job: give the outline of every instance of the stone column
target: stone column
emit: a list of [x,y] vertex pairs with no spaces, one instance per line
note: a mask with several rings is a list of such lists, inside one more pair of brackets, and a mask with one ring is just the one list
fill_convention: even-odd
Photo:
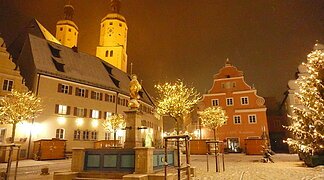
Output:
[[153,169],[153,153],[155,148],[151,147],[135,147],[135,174],[149,174],[154,172]]
[[130,110],[128,111],[124,111],[126,115],[126,135],[124,147],[126,149],[132,149],[135,147],[142,147],[141,131],[137,128],[140,127],[141,127],[142,114],[143,113],[137,110]]
[[85,152],[84,148],[72,148],[72,156],[71,171],[74,172],[82,172],[84,169],[84,164]]

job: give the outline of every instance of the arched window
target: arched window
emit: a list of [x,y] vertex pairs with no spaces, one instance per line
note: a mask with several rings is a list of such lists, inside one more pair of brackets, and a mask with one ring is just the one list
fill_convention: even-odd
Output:
[[62,128],[58,129],[56,129],[56,138],[59,139],[64,139],[65,130]]
[[109,53],[108,49],[105,54],[105,57],[108,57],[108,51]]
[[114,56],[113,55],[113,50],[111,50],[110,53],[110,57]]

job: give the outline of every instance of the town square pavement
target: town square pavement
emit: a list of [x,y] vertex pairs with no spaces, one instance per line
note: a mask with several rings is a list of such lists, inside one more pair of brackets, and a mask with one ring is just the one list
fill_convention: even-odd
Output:
[[[196,172],[197,176],[192,180],[212,180],[216,179],[233,180],[300,180],[320,180],[324,179],[324,166],[318,166],[314,168],[310,168],[305,166],[302,161],[299,161],[297,154],[277,154],[273,156],[274,163],[264,163],[260,162],[261,156],[259,155],[229,154],[225,154],[225,171],[222,170],[222,162],[218,163],[221,165],[220,170],[222,172],[215,172],[215,161],[213,156],[209,156],[208,163],[209,161],[209,172],[207,172],[207,159],[205,155],[191,155],[191,166],[196,167]],[[19,161],[19,166],[17,176],[17,180],[45,180],[53,178],[53,172],[58,171],[69,171],[71,164],[71,159],[64,160],[41,161],[27,160]],[[40,175],[41,169],[48,166],[50,174],[48,175]],[[0,163],[0,172],[5,171],[6,163]],[[14,171],[15,162],[13,162],[11,173],[15,172]],[[10,179],[14,179],[12,174]]]

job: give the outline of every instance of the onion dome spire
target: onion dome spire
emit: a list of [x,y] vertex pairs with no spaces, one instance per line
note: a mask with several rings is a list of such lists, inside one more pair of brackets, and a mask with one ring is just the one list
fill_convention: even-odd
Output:
[[227,58],[225,64],[225,66],[231,66],[232,64],[230,62],[229,58]]
[[114,13],[119,13],[120,9],[120,0],[110,0],[110,4],[111,12]]
[[67,5],[64,6],[64,10],[65,18],[63,19],[68,20],[72,20],[73,19],[74,11],[74,7],[70,4],[70,0]]

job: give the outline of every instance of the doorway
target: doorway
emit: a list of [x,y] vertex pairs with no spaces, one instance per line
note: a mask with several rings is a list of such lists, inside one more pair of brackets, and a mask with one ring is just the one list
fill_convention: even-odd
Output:
[[227,138],[227,144],[228,152],[241,152],[241,150],[239,142],[239,138]]

